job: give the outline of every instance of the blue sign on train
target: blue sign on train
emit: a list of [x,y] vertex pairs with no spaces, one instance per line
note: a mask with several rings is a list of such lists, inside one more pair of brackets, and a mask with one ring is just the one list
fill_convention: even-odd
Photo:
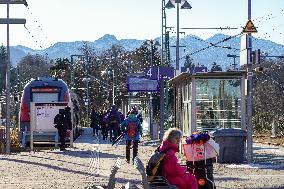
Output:
[[208,72],[208,71],[207,67],[203,66],[199,66],[201,67],[191,67],[187,68],[185,67],[181,67],[181,72],[187,72],[191,74],[193,73]]

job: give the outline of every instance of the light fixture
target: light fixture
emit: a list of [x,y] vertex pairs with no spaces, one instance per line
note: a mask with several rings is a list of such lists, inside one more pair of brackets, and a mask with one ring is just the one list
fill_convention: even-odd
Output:
[[174,8],[175,8],[174,4],[170,1],[172,0],[169,0],[165,6],[165,8],[169,9]]
[[191,9],[192,8],[190,4],[186,1],[181,5],[181,9]]
[[[177,31],[176,34],[177,32],[176,45],[176,76],[178,73],[179,68],[180,70],[179,62],[179,58],[180,60],[179,55],[180,54],[179,51],[180,46],[179,43],[179,32],[180,34],[179,29],[179,9],[190,9],[192,8],[190,4],[185,0],[169,0],[165,6],[165,8],[169,9],[170,8],[174,8],[176,3],[178,5],[176,6],[177,12],[177,28],[176,26]],[[181,8],[180,6],[181,4]]]
[[190,4],[185,0],[169,0],[165,6],[165,8],[169,9],[174,8],[175,8],[175,5],[176,3],[181,4],[181,9],[190,9],[192,8]]

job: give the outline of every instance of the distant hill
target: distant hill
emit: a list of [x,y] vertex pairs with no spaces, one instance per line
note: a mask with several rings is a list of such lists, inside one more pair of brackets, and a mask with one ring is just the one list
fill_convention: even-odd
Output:
[[[232,54],[239,55],[239,50],[235,50],[240,48],[240,37],[233,38],[224,42],[220,43],[214,47],[211,45],[231,36],[221,34],[215,34],[215,35],[205,40],[204,40],[197,36],[191,35],[186,36],[180,39],[180,45],[185,47],[180,49],[180,57],[182,58],[180,61],[180,66],[183,66],[184,61],[183,57],[188,53],[193,53],[192,56],[194,64],[199,64],[211,67],[212,63],[215,62],[220,65],[224,68],[229,67],[233,63],[233,59],[227,57],[227,54]],[[76,41],[74,42],[58,42],[54,44],[54,45],[43,50],[34,50],[30,48],[20,45],[11,47],[11,60],[13,65],[15,65],[19,62],[21,58],[28,54],[39,54],[47,56],[51,59],[60,58],[69,58],[73,54],[79,54],[79,48],[83,46],[84,41]],[[99,52],[110,48],[112,45],[117,44],[123,46],[126,50],[130,51],[141,46],[144,40],[130,39],[123,39],[119,40],[113,35],[107,34],[93,42],[88,42],[95,50]],[[268,40],[260,39],[253,38],[253,49],[261,49],[261,51],[266,53],[270,55],[284,55],[284,45],[277,44]],[[175,62],[175,47],[171,47],[171,59]],[[170,41],[170,46],[174,46],[176,38],[171,36]],[[235,63],[239,64],[239,59],[237,58]],[[160,38],[155,39],[160,41]],[[200,50],[204,48],[207,50]],[[194,53],[194,52],[200,51],[198,53]]]

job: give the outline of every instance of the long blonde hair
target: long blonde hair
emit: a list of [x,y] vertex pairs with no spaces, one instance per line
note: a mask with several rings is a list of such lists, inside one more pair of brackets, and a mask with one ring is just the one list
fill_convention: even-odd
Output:
[[163,141],[167,141],[172,142],[173,139],[177,137],[180,138],[182,137],[182,131],[180,129],[176,128],[172,128],[168,129],[165,133],[163,137]]

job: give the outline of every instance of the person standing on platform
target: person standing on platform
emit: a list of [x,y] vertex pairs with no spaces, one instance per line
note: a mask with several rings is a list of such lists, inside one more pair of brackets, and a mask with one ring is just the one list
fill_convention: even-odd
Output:
[[64,151],[66,146],[65,147],[65,142],[67,131],[67,125],[65,119],[65,110],[63,109],[59,109],[59,113],[55,116],[54,121],[55,126],[53,127],[57,128],[59,136],[60,142],[60,151]]
[[72,130],[72,126],[71,113],[71,108],[68,106],[67,106],[64,111],[64,116],[65,114],[64,118],[67,130]]

